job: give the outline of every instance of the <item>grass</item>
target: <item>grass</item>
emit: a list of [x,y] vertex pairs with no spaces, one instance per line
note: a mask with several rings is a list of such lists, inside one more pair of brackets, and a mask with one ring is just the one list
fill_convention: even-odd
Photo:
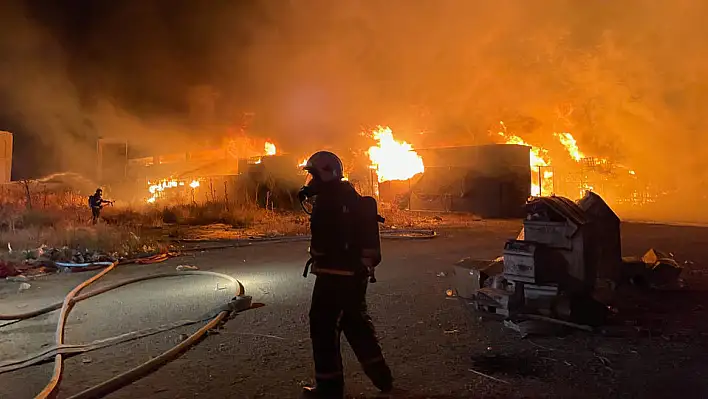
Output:
[[[215,240],[263,236],[269,237],[307,234],[309,230],[309,217],[301,211],[265,209],[253,203],[214,201],[149,205],[145,204],[136,207],[112,206],[104,208],[101,223],[95,226],[91,225],[91,214],[85,197],[70,191],[51,191],[40,186],[22,185],[0,186],[0,249],[8,245],[14,250],[15,256],[23,251],[36,249],[42,245],[55,248],[67,247],[71,249],[129,256],[145,252],[166,251],[169,242],[176,239]],[[382,228],[435,228],[441,226],[466,226],[480,219],[469,216],[412,212],[381,204],[380,211],[387,221]],[[0,258],[10,256],[8,252],[0,250]]]

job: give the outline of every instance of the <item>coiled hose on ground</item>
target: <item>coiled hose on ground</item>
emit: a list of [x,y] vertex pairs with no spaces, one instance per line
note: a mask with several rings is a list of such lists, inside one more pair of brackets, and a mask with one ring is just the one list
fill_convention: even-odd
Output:
[[[208,275],[227,279],[238,286],[238,290],[233,300],[221,308],[216,315],[204,326],[185,340],[166,352],[135,368],[71,397],[70,399],[85,399],[100,398],[125,386],[145,376],[174,359],[201,339],[209,331],[225,320],[229,315],[243,311],[252,307],[251,297],[245,296],[245,290],[242,284],[233,277],[215,272],[190,270],[173,273],[156,274],[129,279],[80,295],[82,290],[118,266],[116,261],[94,276],[79,284],[64,298],[63,302],[54,304],[29,312],[11,315],[0,315],[0,320],[24,320],[61,309],[55,335],[55,347],[29,358],[0,363],[0,373],[22,368],[46,360],[48,355],[54,354],[54,370],[49,382],[35,398],[42,399],[56,397],[63,370],[63,355],[67,353],[86,351],[145,336],[180,326],[195,323],[200,321],[184,321],[150,330],[132,333],[95,342],[88,345],[64,345],[64,332],[68,314],[75,303],[123,286],[152,279],[190,275]],[[431,230],[389,230],[381,232],[381,238],[392,239],[428,239],[437,237],[436,232]],[[196,248],[200,250],[236,247],[254,243],[278,243],[304,241],[309,239],[309,236],[246,240],[216,247]]]

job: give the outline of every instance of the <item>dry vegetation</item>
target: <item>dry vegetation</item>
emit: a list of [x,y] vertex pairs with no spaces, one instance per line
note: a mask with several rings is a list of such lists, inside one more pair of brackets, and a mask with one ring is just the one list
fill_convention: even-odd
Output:
[[[4,248],[7,244],[17,253],[44,245],[55,248],[67,247],[76,249],[125,255],[164,250],[175,240],[214,240],[301,235],[307,234],[309,229],[307,214],[301,211],[265,209],[254,204],[223,201],[192,202],[187,204],[173,202],[167,205],[147,205],[134,208],[123,206],[109,206],[104,209],[102,222],[95,226],[91,225],[91,214],[87,204],[87,198],[70,190],[61,190],[30,182],[21,182],[0,187],[0,242]],[[441,226],[464,226],[477,220],[473,217],[453,214],[439,215],[428,213],[413,212],[382,206],[381,211],[386,220],[383,228],[392,229],[421,228],[435,228]]]
[[[265,209],[254,204],[219,201],[209,201],[202,203],[175,203],[135,207],[121,206],[109,206],[104,209],[102,221],[96,227],[92,225],[86,197],[70,190],[58,189],[30,182],[21,182],[0,187],[0,242],[3,248],[2,256],[8,256],[6,248],[11,248],[16,256],[27,250],[35,249],[43,245],[55,248],[67,247],[84,251],[97,251],[103,253],[117,253],[123,255],[166,250],[172,242],[180,240],[215,240],[302,235],[309,233],[308,217],[303,211],[284,211]],[[467,216],[445,215],[411,212],[382,206],[382,213],[386,220],[384,228],[402,229],[409,228],[435,228],[442,224],[463,226],[476,219]]]

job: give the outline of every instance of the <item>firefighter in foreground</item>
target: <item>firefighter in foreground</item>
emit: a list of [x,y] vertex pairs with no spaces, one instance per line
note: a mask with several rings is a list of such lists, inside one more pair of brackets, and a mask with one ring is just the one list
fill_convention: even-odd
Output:
[[89,205],[92,211],[92,222],[94,225],[98,222],[102,208],[103,208],[104,204],[113,204],[113,201],[105,200],[102,197],[102,189],[98,188],[95,193],[89,197]]
[[314,198],[310,220],[312,237],[309,251],[311,258],[306,265],[304,273],[306,278],[309,267],[316,276],[309,316],[315,368],[316,385],[303,387],[305,396],[319,398],[344,398],[344,380],[339,336],[343,332],[365,372],[376,387],[384,393],[391,393],[393,378],[385,360],[375,334],[375,330],[367,311],[366,292],[368,281],[375,282],[373,271],[381,259],[378,223],[384,221],[377,213],[375,200],[371,197],[362,197],[349,182],[343,180],[343,167],[339,158],[331,152],[321,151],[311,156],[304,168],[309,174],[307,184],[301,189],[299,197],[302,203],[308,198]]

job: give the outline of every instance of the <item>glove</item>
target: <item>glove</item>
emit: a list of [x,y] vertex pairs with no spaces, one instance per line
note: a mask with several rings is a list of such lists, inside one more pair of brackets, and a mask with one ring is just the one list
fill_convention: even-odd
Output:
[[298,194],[298,198],[301,203],[305,201],[308,197],[308,188],[305,186],[304,186],[299,190]]

